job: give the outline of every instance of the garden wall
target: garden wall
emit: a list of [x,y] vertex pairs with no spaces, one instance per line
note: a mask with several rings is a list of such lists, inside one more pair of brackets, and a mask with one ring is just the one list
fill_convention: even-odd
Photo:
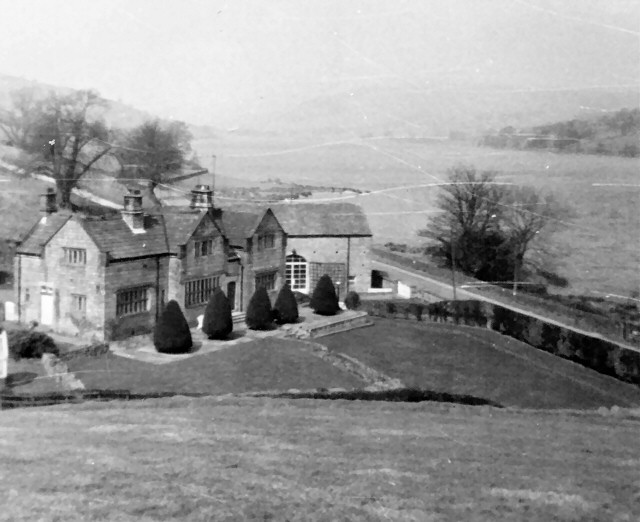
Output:
[[421,321],[428,320],[488,328],[526,343],[547,352],[572,361],[597,371],[640,386],[640,352],[592,335],[583,334],[512,310],[504,307],[476,300],[462,301],[443,301],[435,303],[426,303],[415,300],[363,300],[360,307],[373,316]]

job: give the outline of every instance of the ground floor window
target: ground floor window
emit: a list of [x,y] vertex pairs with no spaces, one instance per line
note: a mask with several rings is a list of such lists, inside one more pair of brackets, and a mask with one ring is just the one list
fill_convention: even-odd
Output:
[[84,314],[86,311],[86,296],[78,294],[72,294],[72,311],[77,312]]
[[267,290],[274,290],[276,286],[276,282],[277,272],[272,272],[270,273],[265,273],[256,275],[255,282],[256,289],[262,286]]
[[296,254],[291,254],[286,257],[286,266],[285,275],[286,281],[294,291],[307,292],[309,291],[308,284],[308,264],[305,258]]
[[117,291],[117,297],[116,312],[117,316],[129,315],[148,311],[149,305],[149,287],[138,287]]
[[185,282],[185,307],[190,307],[202,305],[207,303],[213,290],[219,286],[220,276],[214,276]]

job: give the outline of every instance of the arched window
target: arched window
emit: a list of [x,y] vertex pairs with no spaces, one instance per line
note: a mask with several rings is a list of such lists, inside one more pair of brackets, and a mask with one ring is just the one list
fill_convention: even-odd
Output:
[[305,293],[309,293],[308,282],[308,264],[305,258],[294,253],[292,253],[286,257],[286,269],[285,273],[286,281],[290,286],[293,291],[297,291]]

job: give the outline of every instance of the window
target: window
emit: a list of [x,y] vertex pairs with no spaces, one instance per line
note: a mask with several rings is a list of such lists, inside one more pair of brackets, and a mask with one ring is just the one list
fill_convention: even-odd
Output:
[[198,306],[207,303],[208,300],[213,290],[219,286],[219,277],[217,276],[185,282],[185,307]]
[[64,259],[67,264],[80,265],[86,265],[86,249],[74,248],[64,248]]
[[286,266],[285,273],[286,281],[294,291],[308,292],[308,287],[307,283],[308,279],[308,265],[305,258],[296,254],[291,254],[286,257]]
[[195,243],[195,257],[199,257],[211,255],[213,252],[213,242],[212,238],[207,240],[197,241]]
[[275,244],[275,234],[262,234],[258,236],[258,249],[259,251],[271,248],[274,248]]
[[277,272],[272,272],[268,273],[256,275],[255,281],[256,285],[256,289],[262,286],[267,290],[275,290]]
[[86,313],[86,296],[78,294],[72,294],[72,311],[75,312]]
[[117,299],[116,312],[118,316],[130,315],[148,311],[149,300],[147,287],[139,287],[125,290],[122,290],[117,293]]

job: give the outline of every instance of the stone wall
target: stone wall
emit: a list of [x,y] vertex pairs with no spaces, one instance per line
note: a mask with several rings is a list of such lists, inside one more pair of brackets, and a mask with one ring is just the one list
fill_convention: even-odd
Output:
[[[309,292],[313,291],[318,279],[323,273],[336,274],[340,272],[344,274],[341,279],[341,299],[346,295],[347,281],[347,262],[349,266],[349,274],[351,278],[349,289],[362,293],[366,293],[370,287],[371,279],[371,261],[370,257],[371,237],[288,237],[287,254],[294,252],[306,259],[310,266],[308,275],[310,279],[309,284]],[[343,267],[341,271],[337,271],[334,264],[339,264]],[[310,264],[316,264],[316,268],[312,268]],[[326,270],[323,270],[323,264],[327,265]],[[338,282],[334,280],[334,284]]]

